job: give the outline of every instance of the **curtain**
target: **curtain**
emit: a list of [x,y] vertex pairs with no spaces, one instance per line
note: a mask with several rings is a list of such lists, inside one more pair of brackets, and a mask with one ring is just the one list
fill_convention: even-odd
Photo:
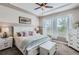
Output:
[[[71,26],[71,16],[69,15],[68,16],[60,16],[60,17],[47,17],[45,19],[43,19],[43,34],[45,34],[45,35],[51,35],[53,38],[57,38],[57,36],[67,36],[68,35],[68,33]],[[64,30],[64,35],[63,35],[63,32],[61,32],[59,31],[59,27],[60,25],[58,24],[59,22],[58,20],[61,20],[62,22],[60,23],[62,27],[64,23],[64,28],[66,29]],[[62,21],[62,20],[64,20]],[[65,21],[63,22],[63,21]],[[62,24],[61,23],[62,23]],[[61,28],[61,27],[60,27]],[[61,33],[61,34],[60,34]]]

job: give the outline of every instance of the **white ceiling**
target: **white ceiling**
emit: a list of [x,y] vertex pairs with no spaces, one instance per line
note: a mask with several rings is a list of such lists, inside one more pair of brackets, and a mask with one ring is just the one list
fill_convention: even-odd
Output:
[[59,12],[71,9],[79,6],[79,4],[75,4],[74,2],[74,4],[68,3],[49,3],[46,5],[53,6],[53,8],[46,8],[42,11],[41,9],[35,10],[34,9],[38,7],[40,7],[34,3],[12,3],[12,5],[13,5],[27,11],[32,13],[38,16],[42,16],[42,12],[43,12],[43,16],[49,15],[50,14]]

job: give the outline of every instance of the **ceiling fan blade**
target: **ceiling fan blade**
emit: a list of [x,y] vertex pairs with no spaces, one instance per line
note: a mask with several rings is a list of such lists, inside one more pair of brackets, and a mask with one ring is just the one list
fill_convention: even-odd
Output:
[[40,6],[42,5],[39,3],[34,3],[36,4]]
[[36,10],[40,8],[42,7],[38,7],[33,10]]
[[53,6],[44,6],[47,8],[53,8]]

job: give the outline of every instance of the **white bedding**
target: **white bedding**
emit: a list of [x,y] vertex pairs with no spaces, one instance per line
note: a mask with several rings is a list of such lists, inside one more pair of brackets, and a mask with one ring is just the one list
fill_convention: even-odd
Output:
[[46,36],[42,35],[37,35],[33,36],[23,37],[16,37],[15,40],[15,44],[20,51],[24,54],[26,54],[26,50],[28,50],[35,46],[39,46],[38,45],[43,43],[49,40],[50,38]]

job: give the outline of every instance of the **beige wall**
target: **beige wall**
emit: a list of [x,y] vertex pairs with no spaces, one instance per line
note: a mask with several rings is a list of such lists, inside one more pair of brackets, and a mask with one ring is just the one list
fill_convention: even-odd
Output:
[[75,21],[79,21],[79,8],[77,8],[70,10],[61,12],[54,14],[49,15],[42,18],[41,17],[39,21],[41,22],[41,20],[49,18],[53,19],[51,18],[53,17],[63,16],[66,15],[64,16],[68,15],[72,15],[73,19],[73,23]]
[[35,27],[39,25],[38,17],[36,17],[36,16],[29,13],[25,13],[11,8],[1,5],[0,6],[0,23],[3,22],[14,23],[18,23],[19,22],[19,18],[17,17],[21,16],[29,18],[31,18],[32,22],[32,26]]

